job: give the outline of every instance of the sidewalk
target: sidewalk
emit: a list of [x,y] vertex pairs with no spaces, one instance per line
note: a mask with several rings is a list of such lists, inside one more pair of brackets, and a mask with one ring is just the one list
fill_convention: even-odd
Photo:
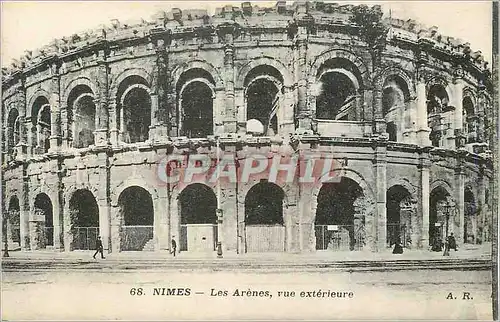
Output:
[[[491,243],[486,243],[481,245],[465,245],[457,251],[451,250],[449,256],[443,256],[443,252],[431,252],[427,250],[415,250],[405,249],[404,253],[396,255],[389,249],[376,253],[368,251],[321,251],[297,254],[291,253],[253,253],[237,254],[233,252],[225,252],[222,258],[218,258],[216,252],[201,253],[181,252],[174,257],[168,251],[144,252],[125,252],[105,254],[107,261],[126,263],[131,261],[138,262],[142,261],[146,262],[163,261],[210,262],[215,261],[265,263],[299,263],[303,264],[310,263],[354,262],[358,261],[363,262],[372,261],[376,262],[411,261],[436,261],[459,260],[476,260],[491,261]],[[9,251],[9,258],[2,258],[3,261],[64,261],[71,262],[92,260],[93,250],[85,251],[60,252],[43,250],[44,251]]]

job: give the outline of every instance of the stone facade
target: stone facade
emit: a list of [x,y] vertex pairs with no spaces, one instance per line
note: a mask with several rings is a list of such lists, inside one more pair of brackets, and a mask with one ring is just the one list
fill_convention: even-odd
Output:
[[[490,75],[481,53],[472,51],[467,43],[442,35],[411,20],[383,19],[379,7],[373,7],[302,2],[289,5],[279,0],[274,8],[261,8],[246,2],[239,7],[228,5],[209,17],[204,10],[160,12],[149,21],[134,23],[113,22],[112,26],[60,39],[35,52],[30,51],[2,72],[3,165],[2,208],[11,215],[20,217],[12,229],[23,251],[50,247],[58,251],[91,248],[88,244],[99,233],[108,252],[136,249],[169,250],[173,238],[179,244],[192,223],[182,219],[183,210],[197,205],[181,204],[183,192],[190,185],[164,184],[157,178],[160,161],[172,155],[192,156],[197,154],[234,153],[242,164],[246,156],[258,153],[318,154],[336,161],[335,171],[341,179],[329,195],[320,183],[309,188],[290,182],[268,187],[282,203],[282,223],[250,229],[245,208],[254,207],[247,198],[257,184],[272,185],[258,180],[216,186],[201,177],[190,183],[207,186],[218,199],[208,204],[211,219],[200,224],[215,225],[223,250],[240,253],[276,249],[251,242],[256,234],[277,236],[270,243],[282,243],[278,251],[305,252],[342,247],[331,246],[335,236],[343,243],[342,229],[352,241],[346,243],[348,249],[379,251],[391,245],[395,238],[403,239],[406,247],[426,248],[437,238],[443,238],[443,226],[456,235],[459,244],[485,242],[491,238],[492,222],[492,168],[490,143],[494,134]],[[277,115],[268,122],[272,132],[250,130],[250,117],[264,125],[276,97]],[[347,219],[318,221],[317,214],[334,210],[337,197]],[[215,219],[215,208],[222,209],[222,218]],[[133,202],[144,204],[143,209],[135,209]]]

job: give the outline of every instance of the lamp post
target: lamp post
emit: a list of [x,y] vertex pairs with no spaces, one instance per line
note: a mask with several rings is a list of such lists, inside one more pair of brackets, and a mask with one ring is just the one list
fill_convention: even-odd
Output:
[[4,232],[3,236],[4,246],[4,250],[3,257],[10,257],[8,250],[8,240],[7,231],[8,227],[7,226],[8,224],[6,219],[4,217],[3,219],[3,224]]
[[219,168],[220,160],[220,140],[219,136],[216,136],[216,147],[217,169],[217,184],[216,188],[217,196],[217,208],[216,212],[217,218],[217,258],[223,258],[222,243],[222,232],[223,212],[221,208],[221,194],[220,171],[220,166]]

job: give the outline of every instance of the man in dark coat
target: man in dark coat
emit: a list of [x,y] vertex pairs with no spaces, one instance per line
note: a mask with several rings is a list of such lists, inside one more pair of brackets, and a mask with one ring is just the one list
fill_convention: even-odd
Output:
[[175,239],[172,239],[171,242],[171,250],[172,248],[171,255],[172,253],[175,258],[176,253],[176,243]]
[[402,254],[403,252],[403,248],[401,243],[399,239],[397,240],[396,240],[394,248],[392,253],[395,254]]
[[452,232],[448,238],[448,243],[450,251],[452,249],[454,249],[456,252],[457,250],[457,245],[456,240],[453,233]]
[[94,259],[96,259],[95,255],[96,256],[99,252],[101,254],[101,258],[104,259],[105,259],[104,255],[103,254],[103,247],[102,243],[101,238],[102,237],[98,236],[96,242],[96,251],[93,256]]

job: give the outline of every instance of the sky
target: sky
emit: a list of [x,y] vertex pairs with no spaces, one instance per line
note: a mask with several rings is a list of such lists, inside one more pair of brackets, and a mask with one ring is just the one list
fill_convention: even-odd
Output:
[[[25,50],[33,50],[48,44],[55,38],[60,38],[90,29],[97,29],[101,24],[110,25],[113,18],[123,21],[143,18],[149,20],[152,15],[160,10],[168,10],[175,7],[184,8],[201,8],[213,13],[216,7],[221,7],[226,4],[240,5],[241,1],[236,2],[228,1],[83,1],[30,1],[2,1],[1,20],[1,62],[2,66],[10,64],[12,60],[21,57]],[[439,26],[439,32],[445,35],[463,39],[471,43],[472,50],[481,50],[487,61],[491,62],[492,32],[491,18],[492,14],[491,1],[472,0],[468,1],[395,1],[333,1],[342,4],[357,4],[364,3],[368,5],[381,4],[386,15],[391,12],[392,17],[403,19],[415,19],[427,26]],[[273,6],[276,2],[262,1],[251,1],[260,6]]]

